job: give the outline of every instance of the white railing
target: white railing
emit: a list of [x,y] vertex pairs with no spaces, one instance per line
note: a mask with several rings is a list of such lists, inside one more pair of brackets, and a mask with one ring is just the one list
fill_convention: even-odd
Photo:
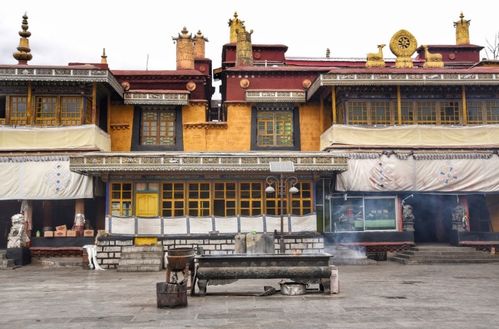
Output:
[[[269,232],[280,231],[280,216],[274,216],[266,215],[264,216],[211,217],[157,217],[153,218],[127,217],[106,216],[106,231],[115,235],[178,235],[201,234],[208,234],[211,232],[226,233]],[[284,232],[317,232],[317,218],[315,213],[303,216],[297,216],[293,215],[284,217]]]

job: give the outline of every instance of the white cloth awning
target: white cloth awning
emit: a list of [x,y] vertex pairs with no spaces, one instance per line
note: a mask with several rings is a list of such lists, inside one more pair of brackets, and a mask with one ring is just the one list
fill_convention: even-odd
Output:
[[348,170],[338,175],[336,185],[337,191],[353,191],[372,192],[395,191],[436,192],[451,192],[455,193],[466,192],[499,192],[499,157],[495,153],[487,156],[441,156],[434,154],[426,156],[411,156],[401,159],[393,155],[389,156],[385,155],[375,158],[349,158],[348,163]]
[[92,178],[69,171],[69,157],[63,156],[33,156],[19,157],[15,156],[9,157],[0,157],[0,200],[57,200],[68,199],[93,198],[93,183]]

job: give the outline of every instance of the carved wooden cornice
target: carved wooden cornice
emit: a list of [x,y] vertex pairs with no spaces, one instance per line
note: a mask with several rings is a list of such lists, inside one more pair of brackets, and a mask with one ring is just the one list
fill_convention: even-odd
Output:
[[132,153],[88,153],[84,155],[75,155],[70,158],[70,169],[75,172],[90,175],[102,175],[108,173],[133,172],[259,172],[269,172],[269,162],[278,161],[293,161],[297,172],[328,172],[345,171],[347,167],[346,157],[339,156],[326,152],[282,152],[278,154],[270,152],[226,153],[188,153],[166,152],[162,153],[136,154]]
[[76,68],[66,67],[54,68],[46,67],[42,68],[16,67],[0,67],[0,81],[57,81],[80,82],[95,82],[108,83],[121,97],[123,94],[123,88],[114,77],[109,70],[105,69],[83,68]]
[[309,90],[307,99],[311,98],[321,86],[348,86],[365,85],[374,86],[403,85],[467,85],[499,85],[499,73],[356,73],[334,74],[329,73],[327,74],[321,74],[313,83]]

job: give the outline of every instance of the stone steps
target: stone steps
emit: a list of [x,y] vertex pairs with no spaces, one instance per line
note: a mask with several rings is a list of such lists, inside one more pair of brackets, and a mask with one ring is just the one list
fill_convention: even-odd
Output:
[[391,257],[389,260],[403,264],[466,264],[489,263],[499,262],[499,257],[477,250],[471,247],[459,247],[440,245],[433,246],[415,246],[408,250],[398,252],[395,256]]
[[142,272],[161,271],[163,268],[163,263],[164,255],[162,246],[124,246],[122,249],[121,256],[118,264],[117,271],[122,272]]

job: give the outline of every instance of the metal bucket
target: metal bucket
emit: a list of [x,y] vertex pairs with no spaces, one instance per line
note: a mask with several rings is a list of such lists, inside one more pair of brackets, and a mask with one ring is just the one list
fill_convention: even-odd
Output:
[[281,290],[281,294],[286,295],[302,295],[306,293],[306,284],[297,282],[283,282],[281,283],[280,284]]
[[173,271],[180,271],[185,269],[187,265],[192,266],[194,260],[195,254],[195,250],[192,248],[172,248],[168,250],[167,259],[168,263],[167,268]]

